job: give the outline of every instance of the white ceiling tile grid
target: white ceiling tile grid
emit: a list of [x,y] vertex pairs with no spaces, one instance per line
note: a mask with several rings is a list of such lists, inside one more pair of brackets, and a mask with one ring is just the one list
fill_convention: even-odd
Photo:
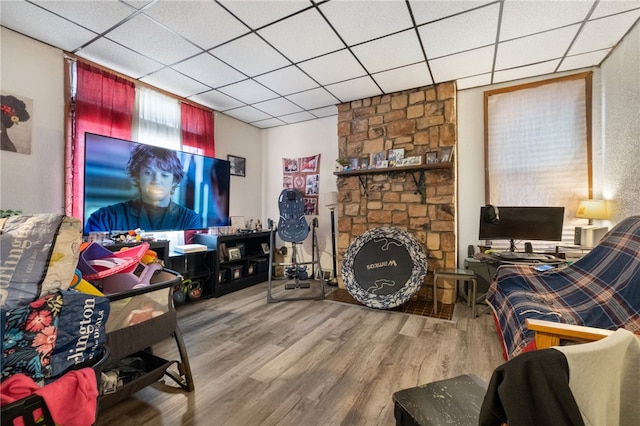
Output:
[[335,115],[337,103],[454,80],[460,90],[528,77],[599,66],[640,18],[640,0],[493,0],[407,0],[99,0],[76,2],[57,0],[1,0],[0,5],[0,25],[93,62],[261,128],[268,128]]

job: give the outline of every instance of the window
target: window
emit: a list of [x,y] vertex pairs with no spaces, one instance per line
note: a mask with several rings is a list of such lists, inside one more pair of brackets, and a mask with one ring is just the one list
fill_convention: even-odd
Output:
[[565,213],[563,239],[564,243],[572,243],[576,212],[579,200],[591,197],[591,73],[583,73],[570,76],[485,92],[485,202],[500,206],[565,206]]

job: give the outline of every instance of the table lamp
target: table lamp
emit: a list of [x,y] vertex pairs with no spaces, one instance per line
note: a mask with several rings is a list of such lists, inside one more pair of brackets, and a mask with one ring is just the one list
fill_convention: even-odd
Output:
[[581,200],[576,213],[576,218],[584,218],[588,219],[588,225],[584,227],[575,227],[574,244],[590,248],[597,244],[600,240],[608,231],[608,227],[597,226],[593,224],[593,220],[606,220],[610,218],[611,214],[611,206],[609,201],[605,200],[590,200]]

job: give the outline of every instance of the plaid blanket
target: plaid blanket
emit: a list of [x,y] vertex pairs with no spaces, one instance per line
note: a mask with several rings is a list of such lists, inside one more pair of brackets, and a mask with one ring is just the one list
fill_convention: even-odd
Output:
[[590,252],[570,266],[539,273],[532,266],[516,265],[505,265],[499,267],[487,294],[487,301],[494,311],[496,324],[502,339],[506,360],[535,347],[534,333],[525,327],[525,319],[532,318],[612,330],[623,328],[640,334],[640,216],[632,216],[619,223]]

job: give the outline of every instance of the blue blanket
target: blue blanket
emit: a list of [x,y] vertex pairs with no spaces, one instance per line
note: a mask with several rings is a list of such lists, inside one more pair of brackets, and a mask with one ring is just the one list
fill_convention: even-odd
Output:
[[534,349],[534,333],[526,328],[525,319],[532,318],[612,330],[623,328],[640,334],[640,216],[632,216],[619,223],[585,256],[569,266],[540,273],[530,266],[516,265],[507,265],[499,267],[487,294],[487,301],[494,311],[496,324],[502,337],[506,358],[509,359],[529,349]]

